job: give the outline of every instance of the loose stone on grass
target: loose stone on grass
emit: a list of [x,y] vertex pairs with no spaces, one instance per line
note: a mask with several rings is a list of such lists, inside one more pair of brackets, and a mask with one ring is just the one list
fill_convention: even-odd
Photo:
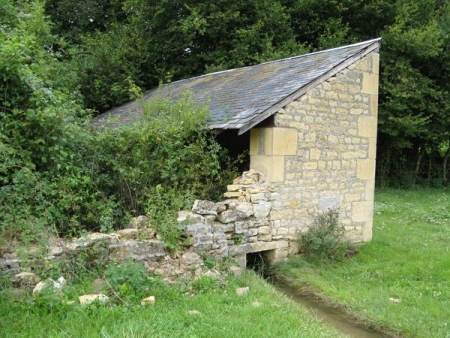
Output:
[[98,301],[103,304],[107,303],[109,299],[108,296],[107,296],[103,294],[85,294],[87,295],[79,296],[79,301],[81,305],[88,305],[96,301]]
[[243,287],[241,288],[237,288],[236,291],[237,295],[240,296],[244,296],[248,294],[249,292],[249,287]]
[[200,311],[196,310],[192,310],[188,311],[188,314],[191,315],[200,315],[201,313]]
[[155,296],[151,296],[147,297],[141,300],[141,305],[144,306],[154,306],[155,304]]
[[22,272],[13,276],[10,281],[11,281],[12,285],[16,287],[22,287],[26,288],[29,287],[33,287],[42,280],[41,279],[41,278],[35,274],[31,272]]

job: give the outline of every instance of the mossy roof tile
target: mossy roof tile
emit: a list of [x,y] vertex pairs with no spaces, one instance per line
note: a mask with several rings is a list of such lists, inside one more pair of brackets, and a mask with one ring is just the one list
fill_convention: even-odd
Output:
[[[144,95],[144,101],[157,97],[170,97],[175,99],[188,90],[192,92],[197,103],[209,103],[211,114],[209,122],[210,127],[217,129],[238,129],[241,134],[273,114],[283,106],[304,94],[308,89],[333,76],[338,72],[379,47],[380,38],[327,50],[264,63],[256,65],[208,74],[167,84],[160,88],[147,91]],[[129,123],[137,119],[141,113],[141,109],[137,101],[132,101],[113,109],[97,117],[93,121],[94,125],[103,126],[108,118],[114,119],[112,126],[116,126]]]

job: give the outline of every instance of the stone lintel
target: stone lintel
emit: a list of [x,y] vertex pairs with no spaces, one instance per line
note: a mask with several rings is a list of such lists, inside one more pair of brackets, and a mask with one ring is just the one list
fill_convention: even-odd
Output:
[[257,252],[287,248],[289,247],[289,242],[287,241],[273,241],[271,242],[259,242],[248,244],[246,246],[246,252],[249,253]]

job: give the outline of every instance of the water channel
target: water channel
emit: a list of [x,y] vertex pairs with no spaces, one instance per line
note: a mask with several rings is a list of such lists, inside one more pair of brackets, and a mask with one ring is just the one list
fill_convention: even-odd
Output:
[[271,274],[267,274],[269,265],[266,253],[264,252],[247,253],[247,268],[251,269],[264,278],[268,282],[272,284],[278,291],[284,294],[293,301],[310,311],[315,317],[320,319],[324,323],[333,327],[350,337],[357,338],[385,338],[383,337],[396,338],[400,336],[371,328],[352,317],[348,314],[320,300],[316,297],[303,293],[287,282],[283,279]]
[[374,338],[395,337],[368,327],[361,323],[359,323],[348,315],[337,309],[324,303],[310,295],[303,295],[296,288],[277,278],[273,277],[270,277],[266,280],[271,283],[276,289],[287,296],[293,301],[309,310],[315,317],[320,319],[324,323],[330,325],[348,336],[356,338]]

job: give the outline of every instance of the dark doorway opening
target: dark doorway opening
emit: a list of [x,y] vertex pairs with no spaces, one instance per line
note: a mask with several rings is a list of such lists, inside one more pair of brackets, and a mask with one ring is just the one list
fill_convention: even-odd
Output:
[[241,160],[236,164],[239,172],[248,171],[250,166],[250,158],[249,154],[250,140],[250,132],[248,131],[239,136],[237,130],[225,130],[216,136],[217,140],[221,146],[228,150],[228,154],[232,160]]
[[269,277],[269,273],[270,261],[271,261],[270,256],[273,250],[263,251],[257,252],[247,253],[246,258],[246,265],[247,269],[250,269],[254,271],[259,275],[265,278]]

